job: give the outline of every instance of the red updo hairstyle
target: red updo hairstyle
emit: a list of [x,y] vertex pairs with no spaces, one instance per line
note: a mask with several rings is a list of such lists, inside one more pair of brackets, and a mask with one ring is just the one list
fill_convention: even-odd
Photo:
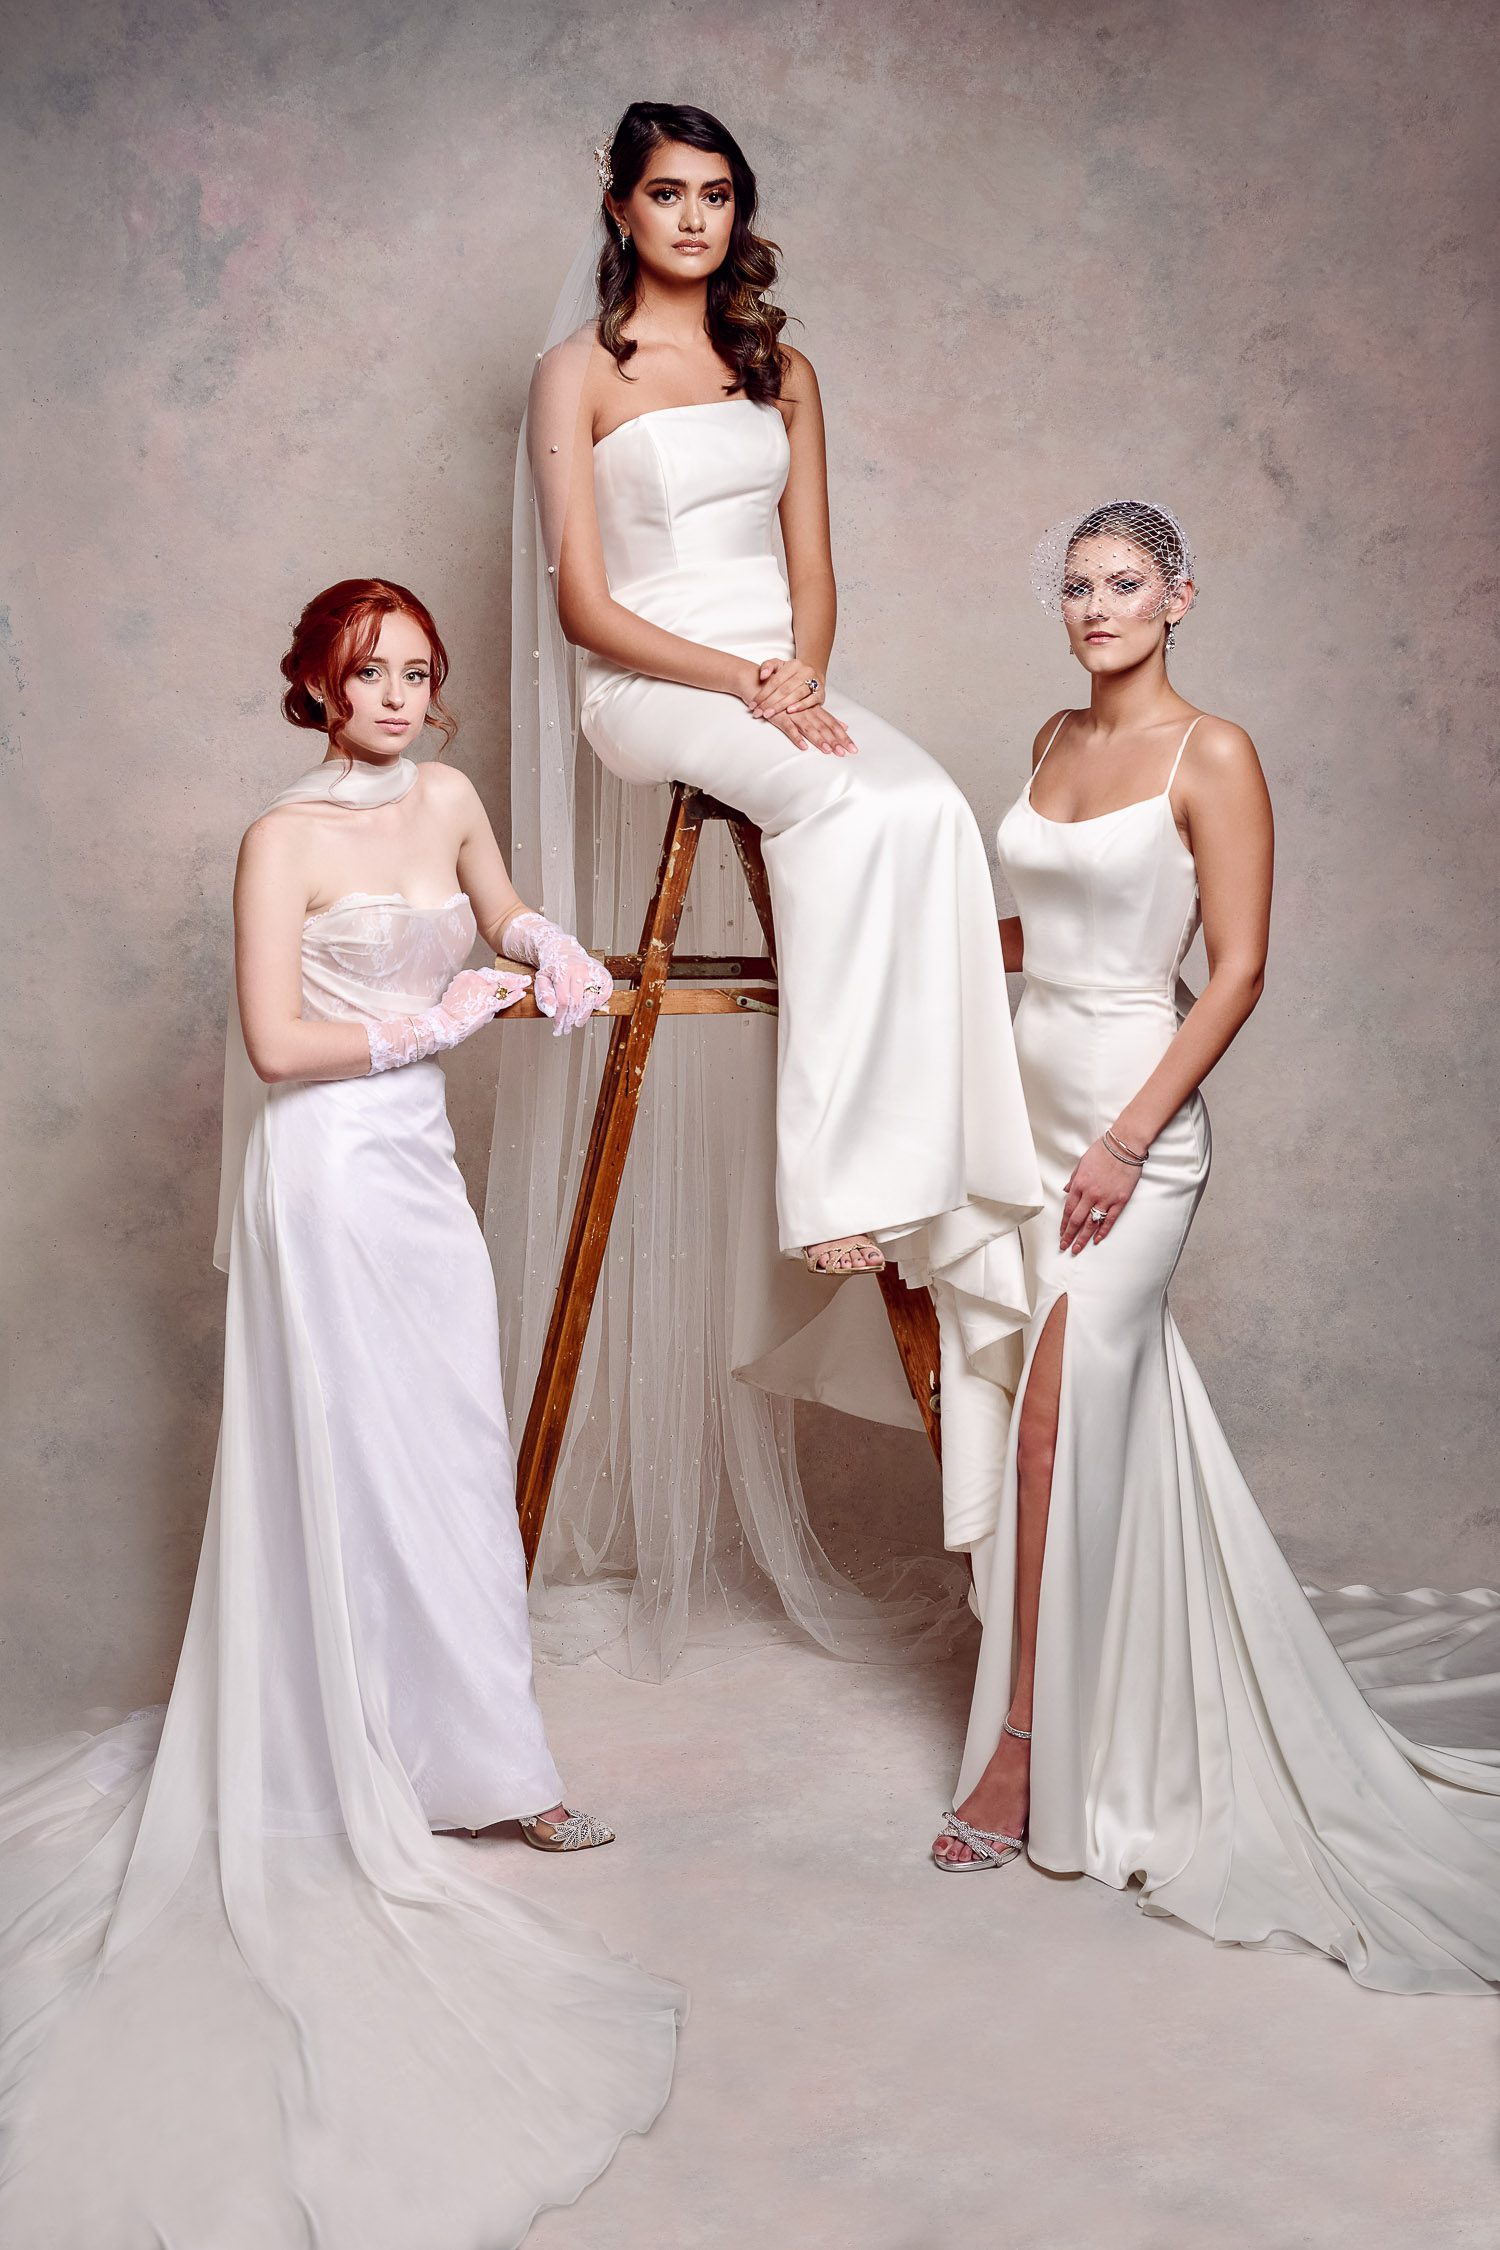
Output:
[[412,592],[393,582],[376,579],[353,579],[339,582],[315,596],[304,608],[279,669],[289,684],[281,702],[284,715],[292,725],[327,733],[334,748],[353,711],[343,683],[371,659],[385,618],[395,613],[409,616],[428,639],[431,662],[431,695],[426,723],[442,731],[444,751],[457,733],[457,722],[443,704],[440,691],[450,669],[447,654],[428,609]]

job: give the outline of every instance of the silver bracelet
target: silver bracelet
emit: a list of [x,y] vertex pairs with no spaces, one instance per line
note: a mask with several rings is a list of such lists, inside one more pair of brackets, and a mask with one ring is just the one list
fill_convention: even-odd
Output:
[[1144,1168],[1147,1158],[1145,1154],[1138,1154],[1119,1141],[1111,1128],[1106,1127],[1102,1136],[1103,1144],[1112,1157],[1135,1168]]

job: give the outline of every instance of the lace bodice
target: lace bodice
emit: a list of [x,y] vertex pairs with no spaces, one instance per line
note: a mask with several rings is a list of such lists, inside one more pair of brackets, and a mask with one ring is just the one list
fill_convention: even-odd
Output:
[[423,1011],[433,1006],[467,959],[478,932],[467,896],[460,891],[438,906],[416,906],[399,894],[349,893],[304,922],[302,945],[303,1017],[319,1020],[355,1015],[374,1019]]

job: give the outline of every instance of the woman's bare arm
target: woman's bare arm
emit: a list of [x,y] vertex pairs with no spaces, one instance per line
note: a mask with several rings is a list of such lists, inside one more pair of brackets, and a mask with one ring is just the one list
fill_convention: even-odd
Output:
[[782,404],[790,441],[791,463],[779,510],[793,616],[795,651],[798,662],[821,679],[827,673],[836,631],[837,591],[832,559],[827,480],[826,441],[820,394],[815,371],[802,353],[789,350],[790,367]]
[[371,1058],[368,1039],[360,1021],[303,1021],[301,947],[303,923],[313,893],[295,817],[273,813],[254,823],[242,840],[234,886],[235,978],[241,1025],[249,1059],[264,1082],[349,1079],[369,1075]]
[[1114,1123],[1123,1144],[1142,1151],[1209,1074],[1254,1009],[1262,991],[1269,939],[1274,840],[1270,798],[1252,741],[1242,728],[1218,719],[1205,719],[1195,734],[1178,793],[1185,813],[1198,874],[1209,976],[1202,993],[1180,1027],[1160,1064]]
[[[577,356],[564,345],[537,368],[528,414],[533,475],[557,559],[555,564],[559,620],[568,640],[630,671],[747,699],[759,688],[758,667],[751,660],[700,644],[655,626],[612,599],[609,589],[595,503],[593,457],[596,390],[587,373],[580,378]],[[565,491],[561,490],[559,460],[571,460]]]
[[[455,822],[455,860],[460,885],[468,897],[480,935],[496,954],[503,954],[506,928],[517,916],[531,910],[515,888],[483,804],[469,779],[454,769],[444,769],[439,783]],[[429,774],[436,779],[437,768],[429,768]]]

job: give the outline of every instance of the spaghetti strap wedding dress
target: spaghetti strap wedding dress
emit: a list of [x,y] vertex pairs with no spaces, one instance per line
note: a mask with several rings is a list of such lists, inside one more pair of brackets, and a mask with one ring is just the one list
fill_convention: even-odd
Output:
[[971,1792],[994,1751],[1011,1696],[1017,1482],[1015,1433],[1034,1346],[1056,1305],[1067,1300],[1059,1421],[1040,1597],[1027,1849],[1039,1866],[1138,1887],[1140,1904],[1230,1944],[1311,1948],[1341,1960],[1359,1982],[1387,1991],[1484,1992],[1500,1979],[1500,1593],[1378,1595],[1363,1587],[1310,1596],[1301,1588],[1247,1489],[1167,1305],[1167,1290],[1209,1172],[1207,1111],[1195,1093],[1153,1142],[1140,1182],[1105,1240],[1075,1257],[1057,1250],[1062,1199],[1073,1165],[1152,1072],[1176,1031],[1178,974],[1200,918],[1196,871],[1169,802],[1186,734],[1163,793],[1104,815],[1064,824],[1037,812],[1029,786],[1001,823],[998,849],[1023,922],[1026,987],[1014,1030],[1046,1199],[1024,1236],[1034,1298],[1019,1405],[1009,1442],[975,1692],[956,1802]]
[[[457,1170],[436,1060],[346,1081],[259,1086],[231,1017],[220,1253],[228,1269],[223,1419],[199,1571],[169,1706],[10,1761],[0,1773],[1,2239],[47,2250],[491,2250],[520,2242],[538,2208],[573,2199],[667,2097],[681,1994],[478,1872],[489,1852],[430,1831],[537,1813],[562,1794],[535,1699],[489,1258]],[[464,963],[477,934],[468,902],[354,894],[307,921],[302,946],[304,1015],[379,1019],[429,1009]],[[321,767],[286,799],[328,793]]]

